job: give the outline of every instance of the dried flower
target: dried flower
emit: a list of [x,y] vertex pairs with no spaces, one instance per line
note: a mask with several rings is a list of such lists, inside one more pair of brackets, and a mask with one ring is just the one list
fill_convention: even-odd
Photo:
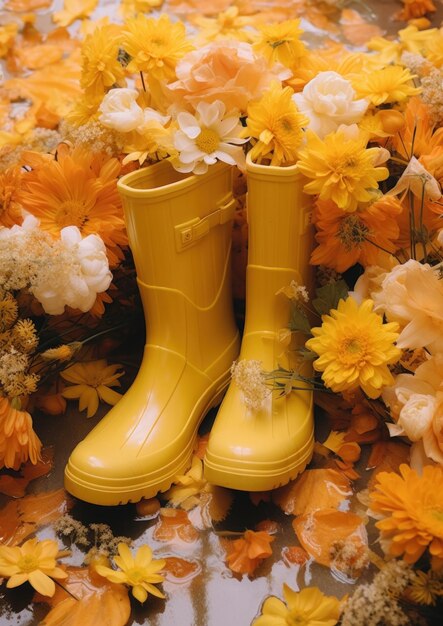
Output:
[[251,411],[259,411],[263,406],[266,399],[270,397],[271,390],[265,386],[265,376],[262,367],[262,362],[257,360],[242,360],[233,363],[231,370],[232,380],[239,388],[242,393],[245,404]]

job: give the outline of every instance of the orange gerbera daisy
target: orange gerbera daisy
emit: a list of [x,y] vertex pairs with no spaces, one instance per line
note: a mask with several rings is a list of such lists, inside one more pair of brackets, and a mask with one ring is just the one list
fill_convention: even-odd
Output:
[[42,444],[33,429],[31,416],[28,412],[17,409],[12,406],[8,398],[0,397],[0,468],[6,467],[17,470],[21,464],[29,460],[35,465],[41,458],[40,453]]
[[401,20],[408,21],[411,19],[419,18],[423,16],[428,12],[435,12],[436,8],[432,0],[403,0],[404,8],[398,13],[396,17]]
[[317,228],[316,239],[319,245],[313,252],[310,262],[315,265],[321,264],[334,269],[340,273],[357,263],[367,266],[376,264],[379,248],[394,252],[396,248],[395,242],[399,234],[399,227],[395,217],[404,209],[397,198],[384,196],[380,199],[351,213],[346,212],[341,209],[331,200],[323,201],[318,199],[314,209],[313,220]]
[[17,189],[19,188],[22,175],[21,167],[10,167],[0,174],[0,225],[9,228],[16,224],[21,224],[23,220],[22,209],[20,204],[17,200]]
[[400,475],[394,472],[382,472],[377,475],[374,491],[370,493],[371,503],[371,509],[377,517],[383,517],[375,524],[380,530],[385,549],[392,555],[396,557],[402,557],[407,563],[415,563],[429,547],[429,554],[439,561],[443,561],[443,468],[439,466],[425,466],[421,477],[406,464],[401,464],[400,469]]
[[111,158],[103,153],[92,153],[84,147],[78,147],[71,149],[63,143],[58,150],[56,159],[52,159],[39,163],[37,167],[23,177],[23,190],[17,195],[25,209],[37,217],[42,228],[57,237],[62,228],[73,225],[78,227],[83,236],[98,234],[103,240],[106,246],[110,265],[114,267],[123,256],[120,247],[127,244],[122,208],[116,184],[121,168],[120,162],[115,158]]

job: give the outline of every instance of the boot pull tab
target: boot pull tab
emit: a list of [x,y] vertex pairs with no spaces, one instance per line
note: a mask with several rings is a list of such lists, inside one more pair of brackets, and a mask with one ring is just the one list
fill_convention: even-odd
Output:
[[217,209],[203,218],[195,218],[174,227],[176,247],[177,253],[187,249],[199,241],[202,237],[206,236],[213,227],[224,224],[233,219],[235,211],[236,201],[230,193],[217,203]]

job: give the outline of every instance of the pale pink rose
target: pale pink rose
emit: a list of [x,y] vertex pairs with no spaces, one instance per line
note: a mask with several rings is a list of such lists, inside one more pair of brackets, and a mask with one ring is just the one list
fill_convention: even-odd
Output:
[[271,82],[280,79],[287,78],[292,74],[278,65],[271,69],[264,58],[255,55],[250,44],[233,41],[223,41],[212,43],[198,50],[193,51],[184,56],[176,66],[177,81],[166,86],[167,95],[173,103],[188,104],[194,108],[202,101],[209,103],[219,100],[224,103],[227,111],[237,110],[244,113],[249,103],[253,100],[259,99]]

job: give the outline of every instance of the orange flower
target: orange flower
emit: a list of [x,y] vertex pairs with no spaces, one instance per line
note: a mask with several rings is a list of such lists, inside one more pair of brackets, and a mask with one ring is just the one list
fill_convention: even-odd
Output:
[[272,549],[270,545],[275,539],[268,533],[263,531],[255,532],[247,529],[242,538],[225,543],[228,554],[226,561],[229,567],[233,572],[251,575],[260,563],[264,559],[272,555]]
[[415,563],[428,548],[431,555],[438,561],[443,559],[443,468],[439,466],[425,466],[421,477],[406,464],[401,464],[400,469],[400,475],[394,472],[381,472],[377,475],[374,490],[370,493],[371,503],[371,509],[377,517],[383,517],[375,524],[381,531],[382,545],[387,552],[396,557],[401,557],[408,563]]
[[15,224],[21,224],[23,220],[21,205],[17,200],[17,189],[19,188],[22,175],[21,167],[10,167],[0,174],[0,226],[10,228]]
[[57,237],[61,229],[70,225],[76,225],[84,237],[90,234],[98,234],[103,240],[106,246],[110,265],[115,266],[123,255],[119,247],[127,244],[122,209],[116,186],[117,178],[122,167],[117,159],[108,157],[105,153],[92,153],[84,147],[77,147],[71,150],[67,145],[61,144],[57,153],[57,160],[53,159],[39,162],[37,167],[23,177],[23,188],[18,197],[26,209],[40,220],[41,227]]
[[358,262],[364,266],[376,264],[379,251],[379,246],[394,253],[397,247],[394,243],[399,235],[399,228],[396,218],[404,209],[396,198],[385,196],[371,204],[364,206],[351,213],[343,211],[331,200],[317,200],[314,211],[313,220],[317,228],[316,238],[318,245],[311,257],[311,263],[315,265],[321,264],[334,269],[338,272],[343,272]]
[[418,157],[424,154],[429,154],[437,146],[443,144],[443,128],[439,128],[434,133],[434,125],[431,120],[430,112],[428,107],[419,97],[414,97],[409,100],[404,113],[405,124],[402,130],[392,138],[393,145],[396,151],[408,162],[412,156]]
[[404,6],[403,8],[396,16],[398,19],[406,21],[424,16],[428,12],[435,12],[436,8],[432,1],[433,0],[403,0]]
[[29,460],[35,465],[41,458],[40,452],[42,444],[32,428],[32,419],[30,414],[26,411],[22,411],[13,407],[8,399],[4,397],[0,397],[0,468],[5,467],[17,470],[21,464]]

